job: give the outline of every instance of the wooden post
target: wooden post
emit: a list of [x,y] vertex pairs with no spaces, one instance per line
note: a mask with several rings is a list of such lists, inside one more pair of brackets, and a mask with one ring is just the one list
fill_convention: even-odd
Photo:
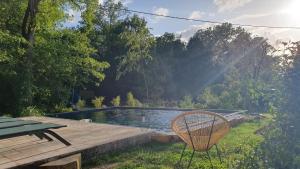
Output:
[[75,155],[69,156],[64,158],[49,162],[40,166],[39,165],[39,169],[81,169],[81,154],[77,154]]

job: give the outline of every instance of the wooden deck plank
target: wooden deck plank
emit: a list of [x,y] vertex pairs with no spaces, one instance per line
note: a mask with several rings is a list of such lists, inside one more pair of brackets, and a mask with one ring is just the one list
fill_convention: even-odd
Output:
[[0,164],[6,163],[11,161],[11,160],[1,155],[0,156]]
[[28,117],[22,119],[27,120],[32,120],[47,123],[52,123],[60,125],[67,125],[67,127],[53,130],[72,144],[71,146],[67,146],[56,140],[50,142],[46,140],[41,140],[34,136],[24,136],[0,140],[0,168],[13,168],[37,163],[46,162],[53,159],[80,152],[87,152],[94,148],[98,151],[105,152],[122,146],[124,140],[134,142],[140,138],[153,134],[152,130],[140,128],[115,125],[104,124],[88,123],[80,121],[45,117]]

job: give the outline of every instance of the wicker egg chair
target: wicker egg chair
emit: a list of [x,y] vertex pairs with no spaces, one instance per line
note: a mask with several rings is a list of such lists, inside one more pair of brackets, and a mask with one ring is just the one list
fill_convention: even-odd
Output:
[[171,124],[172,130],[186,143],[183,150],[179,162],[176,164],[181,166],[181,161],[187,145],[194,150],[193,151],[187,168],[189,168],[194,155],[194,151],[202,152],[206,152],[209,160],[210,160],[211,166],[213,168],[211,161],[210,156],[208,151],[215,145],[221,163],[220,153],[217,144],[229,131],[230,127],[229,123],[226,118],[216,113],[204,111],[194,111],[190,112],[186,112],[179,115],[173,119]]

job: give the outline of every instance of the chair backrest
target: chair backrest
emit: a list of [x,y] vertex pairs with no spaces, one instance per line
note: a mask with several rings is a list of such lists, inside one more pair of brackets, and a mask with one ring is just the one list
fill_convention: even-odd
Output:
[[229,132],[230,128],[229,122],[222,116],[216,113],[204,111],[193,111],[191,112],[186,112],[179,115],[172,120],[171,126],[173,131],[186,143],[195,150],[200,151],[206,151],[210,149],[213,145],[218,143],[220,139],[221,139]]

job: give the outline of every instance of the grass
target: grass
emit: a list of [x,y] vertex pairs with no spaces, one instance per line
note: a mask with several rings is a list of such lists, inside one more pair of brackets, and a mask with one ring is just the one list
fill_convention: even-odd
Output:
[[[122,152],[116,152],[105,155],[101,157],[98,157],[84,164],[84,168],[92,168],[99,169],[106,168],[129,169],[169,169],[174,168],[174,164],[179,160],[183,144],[181,143],[168,143],[166,144],[154,142],[149,144],[128,149]],[[254,149],[264,140],[262,136],[255,134],[255,131],[270,123],[270,119],[265,119],[263,120],[258,120],[245,123],[231,129],[230,133],[220,142],[219,147],[222,153],[223,164],[219,162],[215,148],[211,148],[210,153],[214,167],[215,168],[249,168],[249,165],[253,165],[251,160],[255,160],[256,157]],[[206,154],[197,152],[194,157],[191,168],[203,169],[210,168],[209,160],[206,158]],[[190,148],[183,160],[187,164],[189,154],[190,156],[192,152]]]

